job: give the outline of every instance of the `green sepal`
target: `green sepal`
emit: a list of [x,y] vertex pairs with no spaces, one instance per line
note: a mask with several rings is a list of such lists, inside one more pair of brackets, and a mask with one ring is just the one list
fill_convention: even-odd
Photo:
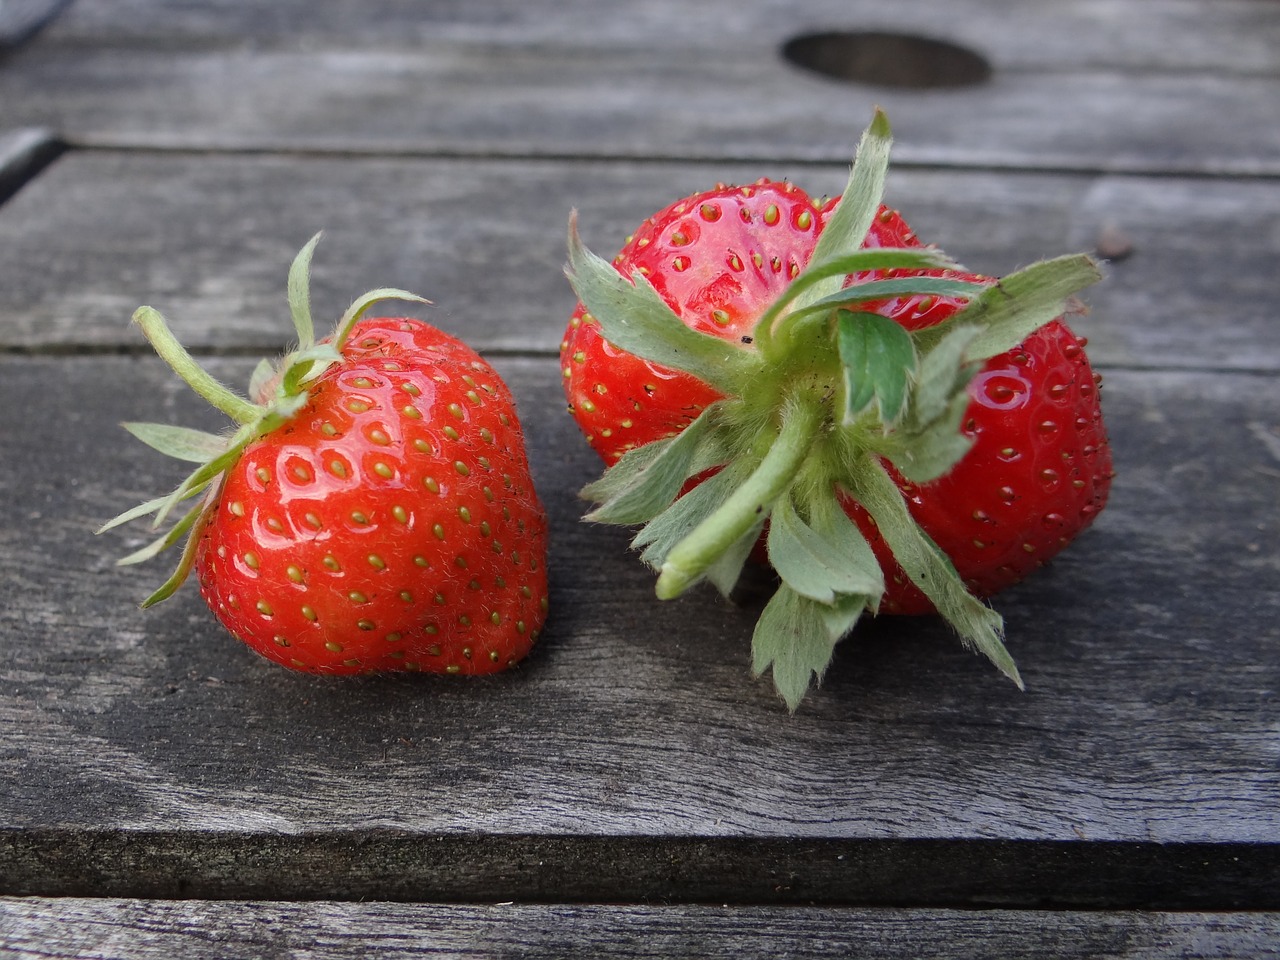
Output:
[[832,604],[819,604],[818,612],[834,643],[847,636],[854,628],[865,612],[875,614],[881,593],[863,595],[852,594],[839,596]]
[[968,396],[962,393],[953,398],[945,414],[936,418],[926,426],[908,434],[901,430],[880,448],[882,453],[906,480],[919,484],[926,484],[947,474],[972,448],[974,440],[960,431],[969,402]]
[[341,362],[342,355],[332,342],[326,341],[312,346],[288,357],[285,364],[284,372],[276,391],[276,398],[287,399],[295,396],[304,390],[304,384],[315,379],[318,373],[333,364]]
[[944,322],[920,332],[918,342],[929,342],[946,334],[949,329],[960,326],[977,326],[981,332],[970,346],[969,355],[974,360],[986,360],[1014,348],[1033,332],[1061,315],[1070,297],[1101,279],[1102,275],[1097,263],[1085,254],[1075,254],[1038,262],[998,280]]
[[260,403],[264,402],[266,389],[277,374],[277,370],[274,364],[268,358],[262,358],[256,365],[249,380],[248,395],[255,402]]
[[897,429],[876,446],[876,452],[890,460],[906,480],[918,483],[927,483],[947,473],[972,448],[973,440],[960,431],[970,400],[967,387],[981,364],[967,359],[966,348],[979,333],[976,327],[959,327],[951,331],[920,359],[918,373],[912,385],[906,413]]
[[850,478],[849,494],[867,510],[899,565],[909,578],[933,604],[966,645],[982,653],[1021,688],[1023,684],[1014,661],[1003,644],[1003,621],[1000,615],[970,593],[947,556],[911,517],[902,493],[881,465],[872,458],[864,458]]
[[168,494],[142,503],[123,512],[100,526],[94,533],[100,534],[132,521],[155,513],[167,503],[169,499]]
[[314,328],[310,305],[310,266],[315,248],[323,233],[317,232],[299,252],[293,261],[288,274],[287,287],[287,299],[300,350],[308,349],[315,341]]
[[589,521],[618,524],[645,523],[674,502],[684,484],[691,476],[724,461],[729,452],[714,430],[719,404],[713,404],[704,410],[694,421],[668,442],[662,444],[652,457],[620,459],[601,480],[584,488],[582,496],[597,500],[597,494],[607,490],[608,494],[598,497],[599,506],[584,517]]
[[866,539],[842,511],[836,510],[843,522],[832,522],[830,510],[823,529],[816,529],[801,518],[789,496],[782,496],[774,505],[767,540],[768,556],[771,564],[782,580],[800,595],[827,605],[835,603],[839,597],[849,595],[872,595],[878,597],[884,590],[883,574]]
[[[288,303],[299,346],[277,365],[265,360],[258,363],[249,382],[249,398],[242,397],[216,380],[200,366],[174,336],[163,316],[151,307],[141,306],[132,316],[156,351],[191,388],[238,424],[232,436],[224,437],[177,426],[143,423],[124,424],[129,433],[161,452],[197,465],[172,492],[129,509],[106,523],[96,532],[101,533],[142,517],[152,516],[152,529],[161,527],[180,503],[220,488],[226,473],[254,440],[286,424],[310,401],[306,386],[332,364],[342,361],[341,347],[362,315],[373,304],[390,299],[429,302],[411,293],[393,288],[382,288],[360,295],[343,314],[329,343],[316,344],[310,310],[309,280],[311,256],[320,237],[317,233],[304,247],[291,264],[288,282]],[[217,498],[207,495],[201,505],[187,512],[164,535],[119,561],[128,565],[150,559],[189,534],[181,559],[169,579],[142,604],[147,607],[170,596],[187,577],[194,561],[195,546]]]
[[211,512],[206,505],[191,512],[194,516],[178,564],[163,584],[139,605],[144,609],[171,597],[185,581],[194,565],[198,546],[205,527],[209,521]]
[[430,305],[431,301],[406,290],[387,287],[374,289],[366,292],[355,299],[344,312],[331,339],[335,351],[340,353],[353,327],[370,308],[378,303],[390,300],[397,300]]
[[202,463],[224,451],[227,445],[227,437],[176,425],[140,422],[127,422],[121,425],[137,439],[166,456],[189,462]]
[[741,576],[743,569],[762,533],[765,525],[763,520],[748,530],[735,542],[724,550],[705,572],[705,577],[718,591],[724,598],[730,598]]
[[645,360],[689,373],[723,393],[736,393],[759,362],[754,355],[723,339],[699,332],[685,325],[641,273],[625,278],[613,265],[586,249],[578,233],[575,213],[571,215],[569,227],[569,261],[566,274],[576,294],[600,326],[604,338],[615,346]]
[[133,318],[158,354],[196,393],[240,425],[256,418],[258,411],[257,405],[233,392],[202,368],[176,338],[162,314],[148,306],[141,306],[133,313]]
[[634,483],[636,478],[678,438],[677,435],[655,440],[627,451],[598,478],[580,489],[578,493],[579,499],[595,503],[603,503],[617,496]]
[[[820,263],[843,251],[854,250],[861,246],[879,209],[883,195],[892,144],[892,131],[886,114],[877,107],[870,123],[861,136],[847,182],[841,194],[841,200],[828,220],[815,246],[811,260]],[[830,277],[806,293],[802,305],[811,297],[818,297],[843,284]]]
[[632,547],[643,550],[640,558],[654,569],[661,569],[671,549],[682,541],[716,511],[733,490],[739,486],[749,473],[749,466],[733,461],[722,470],[711,476],[674,501],[669,507],[644,526],[633,539]]
[[[956,263],[941,252],[925,248],[902,249],[886,248],[859,249],[824,260],[813,259],[807,268],[766,308],[757,322],[754,333],[757,349],[767,350],[775,338],[785,343],[782,331],[774,328],[796,324],[815,314],[826,315],[832,308],[820,300],[805,306],[805,294],[819,287],[825,281],[839,277],[841,285],[849,275],[894,269],[918,270],[953,269]],[[839,294],[832,294],[834,303],[840,299]]]
[[[758,677],[771,668],[775,688],[791,712],[795,711],[813,683],[821,679],[830,663],[836,643],[852,626],[861,610],[855,597],[840,612],[834,625],[844,627],[839,633],[832,632],[832,608],[801,595],[783,583],[763,610],[754,630],[752,641],[752,671]],[[849,611],[857,610],[850,618]]]
[[213,481],[238,460],[248,442],[249,431],[242,428],[224,452],[199,466],[182,481],[177,488],[168,495],[157,512],[152,524],[153,529],[162,525],[176,506],[183,501],[201,492]]
[[777,432],[767,431],[756,438],[753,449],[730,463],[752,466],[751,473],[693,530],[668,552],[662,564],[655,591],[659,599],[669,599],[679,595],[699,580],[724,551],[740,540],[751,528],[767,519],[776,500],[786,491],[809,456],[822,426],[823,413],[815,404],[789,403],[783,407]]
[[912,392],[910,416],[914,424],[921,426],[927,425],[945,414],[957,394],[966,394],[968,385],[982,364],[970,358],[970,347],[980,332],[978,328],[971,326],[951,327],[940,339],[935,340],[921,356],[919,373]]
[[194,525],[196,520],[204,508],[202,504],[192,509],[173,525],[163,535],[142,548],[117,560],[116,564],[120,566],[131,565],[143,562],[152,558],[177,543]]
[[838,307],[854,307],[865,302],[889,299],[902,296],[933,296],[972,299],[986,289],[988,285],[969,281],[919,276],[873,280],[856,282],[799,309],[793,310],[792,317],[825,312]]
[[917,363],[915,348],[910,334],[894,320],[876,314],[841,310],[836,320],[836,336],[844,386],[842,420],[845,425],[851,424],[874,403],[878,409],[882,428],[886,433],[895,426],[903,412]]

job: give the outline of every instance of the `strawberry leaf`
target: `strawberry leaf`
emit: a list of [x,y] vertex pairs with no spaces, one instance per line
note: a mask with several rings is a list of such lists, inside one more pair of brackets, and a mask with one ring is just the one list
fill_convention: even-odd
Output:
[[896,424],[903,411],[917,358],[910,334],[894,320],[877,314],[841,311],[836,324],[837,345],[842,367],[844,388],[843,423],[848,426],[873,403],[877,405],[882,423],[886,432]]
[[578,297],[600,325],[604,338],[616,347],[649,361],[686,372],[724,393],[733,393],[756,363],[754,357],[725,340],[701,333],[686,326],[646,279],[639,272],[630,278],[624,277],[613,265],[594,254],[584,246],[578,233],[575,213],[569,220],[569,264],[565,272]]

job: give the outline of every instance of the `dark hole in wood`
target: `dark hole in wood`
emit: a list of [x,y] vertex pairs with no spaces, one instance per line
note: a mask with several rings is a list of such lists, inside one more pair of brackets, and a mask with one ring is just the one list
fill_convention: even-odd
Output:
[[951,88],[978,85],[988,80],[991,75],[991,66],[983,56],[969,49],[946,41],[889,32],[823,32],[798,36],[788,41],[781,50],[785,59],[802,68],[840,80],[889,87],[913,89]]

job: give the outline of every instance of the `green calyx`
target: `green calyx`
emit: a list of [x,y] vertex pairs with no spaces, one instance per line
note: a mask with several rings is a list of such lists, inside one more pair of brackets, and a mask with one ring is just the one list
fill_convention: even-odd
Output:
[[[984,361],[1011,348],[1063,312],[1066,298],[1101,278],[1096,265],[1083,254],[1039,262],[990,286],[937,277],[883,278],[883,271],[956,269],[958,265],[934,249],[862,248],[881,202],[891,138],[887,120],[879,110],[861,140],[843,197],[820,236],[808,266],[758,319],[749,348],[695,331],[681,321],[641,273],[628,277],[584,247],[570,219],[568,278],[608,342],[646,360],[695,375],[723,394],[680,434],[630,451],[581,494],[597,504],[586,520],[642,526],[633,543],[658,574],[656,593],[671,600],[705,579],[728,595],[761,534],[781,585],[760,616],[752,640],[753,671],[771,670],[776,688],[792,711],[824,672],[836,645],[866,612],[875,613],[885,589],[884,575],[867,540],[841,508],[840,494],[853,498],[870,514],[899,565],[970,647],[983,653],[1021,688],[1017,667],[1004,646],[1002,618],[970,593],[950,561],[915,522],[885,463],[911,482],[926,483],[947,474],[971,445],[961,432],[968,385]],[[933,294],[966,300],[965,306],[937,326],[913,332],[860,306],[882,298]],[[686,481],[715,467],[720,469],[681,497]],[[851,274],[873,279],[848,283]]]
[[288,275],[288,300],[298,345],[278,362],[260,361],[251,378],[247,397],[237,394],[203,369],[173,334],[161,313],[148,306],[139,307],[132,317],[161,358],[197,393],[232,420],[236,427],[223,436],[180,426],[152,423],[124,423],[126,431],[161,453],[197,465],[171,493],[141,504],[113,518],[96,532],[101,533],[142,517],[152,517],[151,529],[158,529],[189,501],[200,498],[156,540],[116,562],[123,565],[146,561],[186,538],[180,561],[168,580],[141,604],[145,608],[170,597],[186,579],[195,561],[195,548],[217,498],[225,475],[252,442],[290,421],[310,400],[308,386],[342,358],[341,350],[357,321],[376,303],[390,299],[429,302],[409,292],[391,288],[376,289],[359,296],[344,313],[331,338],[316,342],[310,307],[310,263],[321,234],[316,234],[295,257]]

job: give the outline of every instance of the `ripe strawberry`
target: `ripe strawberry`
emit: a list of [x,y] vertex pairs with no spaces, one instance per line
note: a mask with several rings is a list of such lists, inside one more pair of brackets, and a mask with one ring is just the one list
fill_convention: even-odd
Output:
[[760,541],[782,582],[759,621],[752,644],[756,673],[772,667],[776,687],[793,709],[862,612],[938,613],[1020,685],[1016,668],[1003,645],[1001,618],[978,600],[1017,580],[1067,544],[1103,507],[1112,470],[1093,379],[1081,346],[1060,318],[1067,296],[1098,278],[1096,267],[1085,256],[1046,261],[999,281],[966,273],[939,252],[924,247],[899,215],[879,203],[890,141],[887,122],[878,112],[862,141],[844,198],[817,204],[794,186],[763,181],[742,189],[721,187],[680,201],[646,221],[611,266],[584,249],[571,222],[569,277],[581,299],[562,345],[562,366],[572,413],[611,469],[582,493],[599,504],[588,519],[644,525],[635,542],[659,573],[657,595],[672,598],[705,577],[727,593]]
[[[646,220],[614,259],[615,266],[627,276],[638,270],[691,329],[737,343],[749,336],[765,307],[780,295],[807,264],[822,222],[808,195],[789,183],[761,181],[746,187],[724,186],[675,203]],[[583,303],[577,304],[561,347],[561,363],[570,409],[594,449],[611,465],[628,450],[676,434],[721,395],[704,381],[688,373],[649,362],[610,344]]]
[[314,239],[299,256],[290,275],[290,297],[301,345],[276,368],[260,367],[250,391],[257,403],[239,397],[207,377],[173,339],[160,315],[145,306],[134,315],[158,350],[192,386],[241,425],[230,439],[146,423],[125,426],[157,449],[201,464],[175,493],[127,512],[107,526],[152,513],[160,523],[179,502],[198,495],[202,500],[160,540],[121,562],[144,560],[191,531],[179,570],[144,606],[171,596],[194,565],[205,602],[228,630],[257,652],[292,669],[331,675],[403,670],[475,674],[504,670],[526,655],[540,631],[546,614],[546,518],[533,488],[512,396],[495,371],[465,344],[416,319],[360,317],[371,304],[389,298],[419,299],[398,291],[376,290],[356,300],[331,339],[313,342],[305,283]]

